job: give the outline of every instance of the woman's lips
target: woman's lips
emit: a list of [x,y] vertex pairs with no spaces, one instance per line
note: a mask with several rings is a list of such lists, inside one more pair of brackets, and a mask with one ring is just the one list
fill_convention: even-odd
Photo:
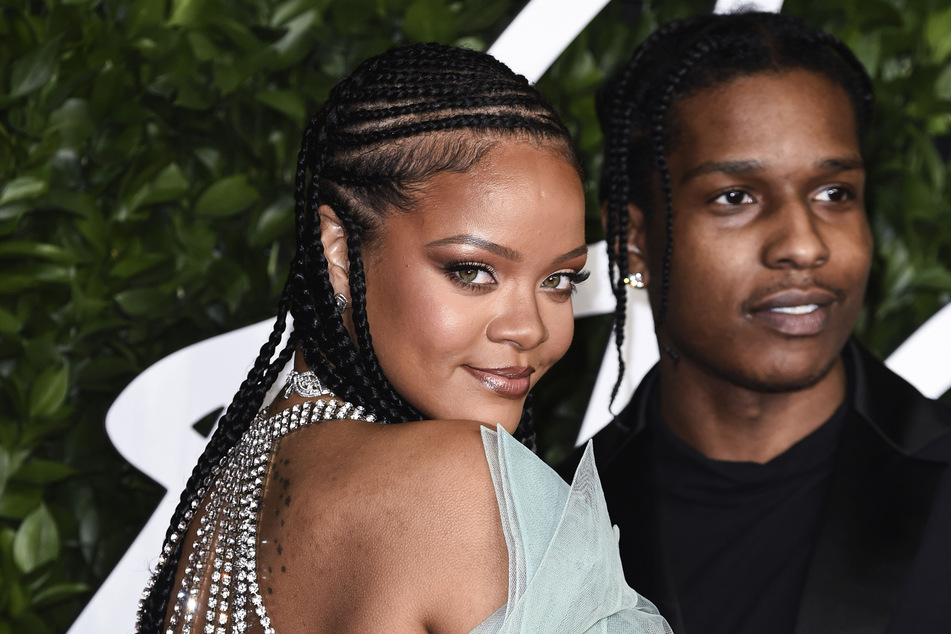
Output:
[[818,288],[814,289],[788,289],[768,296],[751,307],[749,313],[752,318],[786,335],[795,336],[810,336],[818,334],[823,331],[830,314],[830,307],[837,298],[836,294],[826,289]]
[[524,398],[529,392],[531,385],[531,375],[536,371],[532,366],[522,367],[478,368],[472,366],[464,365],[464,369],[477,379],[486,387],[497,394],[506,398],[517,399]]

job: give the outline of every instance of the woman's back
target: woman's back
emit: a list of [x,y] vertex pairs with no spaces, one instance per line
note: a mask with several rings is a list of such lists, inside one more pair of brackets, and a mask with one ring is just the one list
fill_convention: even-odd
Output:
[[391,426],[353,421],[330,421],[298,431],[284,439],[276,450],[264,495],[258,552],[261,589],[277,632],[388,632],[439,631],[468,632],[506,601],[508,558],[495,496],[477,423],[424,421]]
[[[262,483],[254,553],[257,589],[271,628],[282,634],[297,632],[469,632],[506,602],[508,557],[495,494],[477,423],[466,421],[423,421],[390,426],[355,420],[323,420],[293,430],[274,441]],[[221,597],[221,580],[216,566],[206,566],[199,585],[199,606],[206,606],[210,593]],[[194,560],[190,558],[202,515],[200,511],[185,540],[186,548],[176,576],[176,589]],[[216,625],[223,625],[240,616],[234,606],[211,616]],[[228,529],[218,526],[204,536],[213,544],[227,543]],[[204,631],[207,614],[198,608],[191,624],[192,631]],[[250,632],[262,631],[252,608],[244,608]],[[233,574],[230,593],[236,594],[238,579]]]

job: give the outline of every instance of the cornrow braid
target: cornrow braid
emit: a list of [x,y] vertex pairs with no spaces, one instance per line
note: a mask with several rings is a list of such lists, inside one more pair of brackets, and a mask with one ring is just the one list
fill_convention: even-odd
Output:
[[674,248],[672,192],[667,158],[678,144],[679,126],[675,111],[677,102],[701,90],[745,76],[763,73],[780,73],[798,69],[814,72],[843,87],[850,99],[856,119],[858,138],[863,141],[870,125],[874,100],[871,79],[852,51],[834,36],[812,29],[794,17],[772,13],[746,12],[723,15],[702,15],[665,24],[640,45],[633,56],[599,91],[597,102],[598,116],[605,140],[605,153],[600,182],[601,201],[607,212],[606,233],[611,278],[617,306],[613,326],[621,368],[612,393],[612,404],[625,372],[622,351],[626,318],[626,290],[623,280],[628,275],[627,234],[629,219],[628,205],[636,205],[648,220],[659,209],[663,209],[666,241],[654,306],[655,329],[661,325],[667,314],[672,259]]
[[[303,132],[295,179],[296,250],[282,296],[275,326],[190,477],[171,522],[163,552],[165,560],[139,611],[139,632],[161,632],[182,545],[170,542],[170,535],[184,527],[210,481],[213,468],[242,435],[261,406],[267,392],[297,347],[323,384],[384,422],[394,423],[422,419],[422,415],[396,391],[385,375],[374,351],[366,306],[366,281],[361,250],[378,238],[378,231],[389,215],[414,211],[423,184],[440,172],[467,172],[501,141],[509,139],[538,144],[555,150],[580,173],[580,164],[566,129],[552,108],[527,81],[487,54],[435,44],[420,44],[395,49],[365,61],[333,88],[328,99]],[[322,241],[318,209],[323,205],[331,206],[346,232],[354,342],[337,311]],[[535,439],[530,408],[526,405],[515,436],[534,451]],[[290,313],[295,326],[287,345],[275,356]]]

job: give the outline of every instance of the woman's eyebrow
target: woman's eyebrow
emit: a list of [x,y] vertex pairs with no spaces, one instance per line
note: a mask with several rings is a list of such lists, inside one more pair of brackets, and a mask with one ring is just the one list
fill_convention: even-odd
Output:
[[448,245],[460,245],[476,247],[512,261],[517,262],[521,261],[522,255],[517,251],[490,241],[470,235],[462,234],[444,238],[428,243],[425,247],[438,247]]
[[554,262],[558,263],[566,261],[585,254],[588,252],[588,247],[584,244],[556,258]]

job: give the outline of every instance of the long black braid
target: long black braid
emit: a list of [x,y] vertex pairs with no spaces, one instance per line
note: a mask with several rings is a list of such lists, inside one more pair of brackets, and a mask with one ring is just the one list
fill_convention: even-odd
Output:
[[667,312],[671,264],[674,247],[672,193],[667,158],[678,144],[677,102],[699,91],[749,75],[803,69],[822,75],[845,89],[853,106],[860,140],[864,139],[869,128],[874,100],[871,79],[852,51],[834,36],[814,30],[792,16],[770,13],[748,12],[724,15],[703,15],[665,24],[639,46],[631,60],[614,75],[598,93],[597,113],[605,139],[604,159],[600,181],[600,199],[606,210],[606,233],[611,281],[616,301],[614,328],[620,369],[612,394],[613,403],[625,371],[622,349],[626,319],[626,287],[624,280],[628,275],[627,239],[630,203],[637,206],[648,219],[658,209],[663,208],[666,241],[654,312],[655,328],[662,324]]
[[[412,211],[427,180],[444,171],[467,172],[501,140],[513,138],[552,147],[580,172],[580,165],[567,131],[552,108],[527,81],[487,54],[435,44],[420,44],[395,49],[365,61],[331,91],[330,97],[305,130],[297,163],[295,202],[297,251],[283,292],[274,329],[192,473],[171,521],[164,551],[167,560],[140,608],[139,632],[161,632],[182,545],[170,542],[170,535],[185,528],[189,510],[198,504],[201,489],[209,487],[212,469],[238,441],[261,406],[267,392],[297,347],[322,383],[342,398],[362,406],[382,422],[421,420],[421,414],[398,394],[385,376],[373,349],[367,315],[362,247],[372,243],[387,215]],[[321,236],[318,207],[328,204],[336,213],[347,234],[350,297],[355,343],[337,312]],[[527,404],[515,435],[534,450],[534,433],[530,409]],[[290,313],[295,327],[286,346],[277,353]]]

